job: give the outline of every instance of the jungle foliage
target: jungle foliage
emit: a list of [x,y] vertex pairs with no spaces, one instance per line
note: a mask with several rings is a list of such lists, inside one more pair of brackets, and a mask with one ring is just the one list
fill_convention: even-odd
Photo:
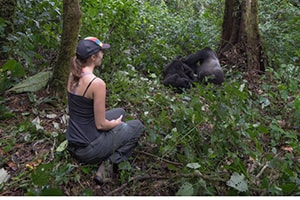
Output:
[[[79,38],[87,36],[96,36],[111,44],[111,48],[105,55],[104,63],[98,73],[107,83],[108,93],[107,104],[109,108],[122,107],[128,112],[130,118],[138,118],[143,121],[146,130],[132,159],[121,164],[120,180],[101,190],[91,183],[97,165],[82,165],[74,161],[66,150],[65,131],[67,120],[66,103],[52,95],[48,86],[41,92],[6,93],[6,91],[35,74],[53,69],[60,44],[62,1],[56,0],[18,0],[14,34],[6,35],[10,43],[2,48],[13,56],[1,65],[0,72],[0,93],[4,95],[0,99],[0,167],[9,172],[9,179],[0,183],[0,194],[5,195],[211,195],[300,195],[300,148],[299,144],[300,130],[300,67],[300,42],[299,27],[300,5],[295,1],[268,0],[260,1],[259,18],[260,32],[269,61],[267,71],[259,77],[252,77],[237,70],[238,66],[231,68],[224,67],[226,82],[221,86],[196,84],[194,88],[179,94],[161,84],[162,67],[177,55],[188,55],[208,45],[215,50],[220,42],[224,0],[181,0],[173,1],[151,0],[81,0],[82,26]],[[0,19],[0,34],[2,34],[6,23]]]

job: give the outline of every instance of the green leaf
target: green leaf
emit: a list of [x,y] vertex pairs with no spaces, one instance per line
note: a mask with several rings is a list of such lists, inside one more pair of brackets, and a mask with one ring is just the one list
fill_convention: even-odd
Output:
[[52,72],[48,71],[43,71],[45,72],[41,72],[35,75],[30,77],[22,82],[16,85],[12,88],[7,91],[13,91],[17,93],[28,92],[34,92],[39,90],[45,87],[52,76]]
[[260,100],[260,102],[262,109],[263,109],[271,104],[270,103],[270,102],[268,98],[264,97],[263,96]]
[[177,192],[176,195],[179,196],[192,196],[194,193],[194,189],[192,184],[188,182],[185,182],[180,188]]
[[90,189],[88,188],[83,191],[83,196],[93,196],[93,191]]
[[43,164],[37,167],[37,168],[31,175],[32,180],[33,184],[40,186],[47,186],[49,183],[50,177],[50,173],[53,166],[53,164],[51,163],[47,164]]
[[22,66],[21,63],[20,63],[15,60],[8,60],[4,65],[3,63],[2,69],[5,71],[9,71],[11,72],[13,77],[21,77],[25,75],[25,71]]
[[128,170],[128,171],[132,169],[131,164],[127,161],[125,161],[123,162],[118,165],[119,169],[124,170]]
[[169,170],[174,171],[178,170],[178,167],[174,166],[176,165],[171,164],[167,164],[168,171]]
[[298,187],[297,184],[293,183],[286,183],[282,185],[281,186],[281,187],[285,195],[289,195],[293,194],[293,191],[297,190]]
[[90,166],[83,166],[79,168],[81,169],[81,171],[85,174],[90,174],[92,170]]
[[56,150],[57,152],[61,152],[65,150],[66,149],[68,145],[68,141],[66,140],[64,141],[58,146]]
[[189,163],[188,162],[187,167],[192,169],[196,169],[200,168],[200,167],[199,163]]
[[244,192],[248,190],[248,186],[246,180],[245,182],[245,177],[242,173],[241,175],[235,172],[234,172],[231,177],[229,181],[227,181],[227,185],[234,188],[235,189],[241,192]]
[[43,190],[40,194],[40,196],[62,196],[64,195],[62,191],[60,189],[56,188],[45,188],[47,189],[43,189]]

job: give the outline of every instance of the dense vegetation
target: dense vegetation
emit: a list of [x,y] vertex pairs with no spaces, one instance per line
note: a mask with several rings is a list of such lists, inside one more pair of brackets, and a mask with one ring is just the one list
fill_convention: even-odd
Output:
[[[97,168],[97,165],[82,165],[73,160],[65,149],[65,131],[67,120],[66,102],[53,96],[49,87],[39,92],[14,93],[5,91],[34,74],[53,69],[60,42],[62,1],[56,0],[44,0],[38,1],[18,0],[17,19],[15,23],[15,33],[7,36],[10,42],[4,49],[12,54],[11,59],[2,64],[0,76],[0,93],[4,95],[0,99],[0,166],[10,173],[10,179],[0,184],[0,195],[300,195],[300,147],[299,143],[300,131],[300,84],[300,42],[299,27],[300,5],[295,1],[268,0],[260,1],[259,17],[260,21],[260,30],[269,62],[267,71],[259,77],[253,77],[244,72],[238,71],[238,66],[223,66],[226,73],[226,80],[223,86],[205,85],[198,84],[191,89],[179,94],[161,84],[162,67],[177,55],[186,55],[207,46],[217,49],[220,40],[224,4],[224,0],[181,0],[168,2],[157,0],[142,1],[138,0],[86,0],[81,2],[82,20],[81,37],[96,36],[111,44],[112,48],[105,55],[105,60],[98,75],[106,81],[109,90],[107,104],[109,108],[124,107],[132,118],[142,119],[146,129],[137,149],[131,160],[120,165],[121,171],[119,179],[102,187],[97,187],[92,181],[91,177]],[[0,19],[0,34],[6,24]]]

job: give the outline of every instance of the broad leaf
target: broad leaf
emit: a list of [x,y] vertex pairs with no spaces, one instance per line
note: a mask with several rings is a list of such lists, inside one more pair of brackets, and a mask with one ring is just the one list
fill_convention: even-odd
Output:
[[194,193],[194,189],[192,184],[188,182],[185,182],[180,188],[177,192],[176,195],[179,196],[192,196]]
[[35,75],[30,77],[22,82],[16,85],[12,88],[7,91],[12,91],[17,93],[28,92],[34,92],[44,88],[45,87],[52,76],[52,72],[48,71],[43,71],[45,72],[41,72]]
[[65,150],[66,149],[68,145],[68,141],[66,140],[64,141],[58,146],[56,150],[57,152],[61,152]]
[[32,183],[38,186],[47,186],[49,184],[50,180],[50,174],[53,167],[53,163],[48,163],[50,164],[42,164],[39,166],[37,168],[32,174],[31,172]]
[[227,181],[227,185],[234,188],[239,191],[242,192],[244,192],[248,190],[248,186],[246,180],[245,182],[245,178],[243,174],[241,174],[241,175],[235,172],[234,172],[231,177],[229,181]]
[[4,65],[3,63],[2,70],[6,71],[10,71],[13,77],[23,77],[25,75],[25,71],[22,66],[21,63],[20,63],[15,60],[8,60]]

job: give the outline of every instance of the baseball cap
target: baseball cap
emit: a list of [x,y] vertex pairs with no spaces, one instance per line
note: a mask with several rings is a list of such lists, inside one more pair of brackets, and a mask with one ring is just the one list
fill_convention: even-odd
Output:
[[101,50],[108,49],[110,48],[110,45],[102,42],[97,38],[95,37],[87,37],[82,40],[80,40],[76,50],[76,56],[82,59],[85,59],[94,54],[95,54]]

